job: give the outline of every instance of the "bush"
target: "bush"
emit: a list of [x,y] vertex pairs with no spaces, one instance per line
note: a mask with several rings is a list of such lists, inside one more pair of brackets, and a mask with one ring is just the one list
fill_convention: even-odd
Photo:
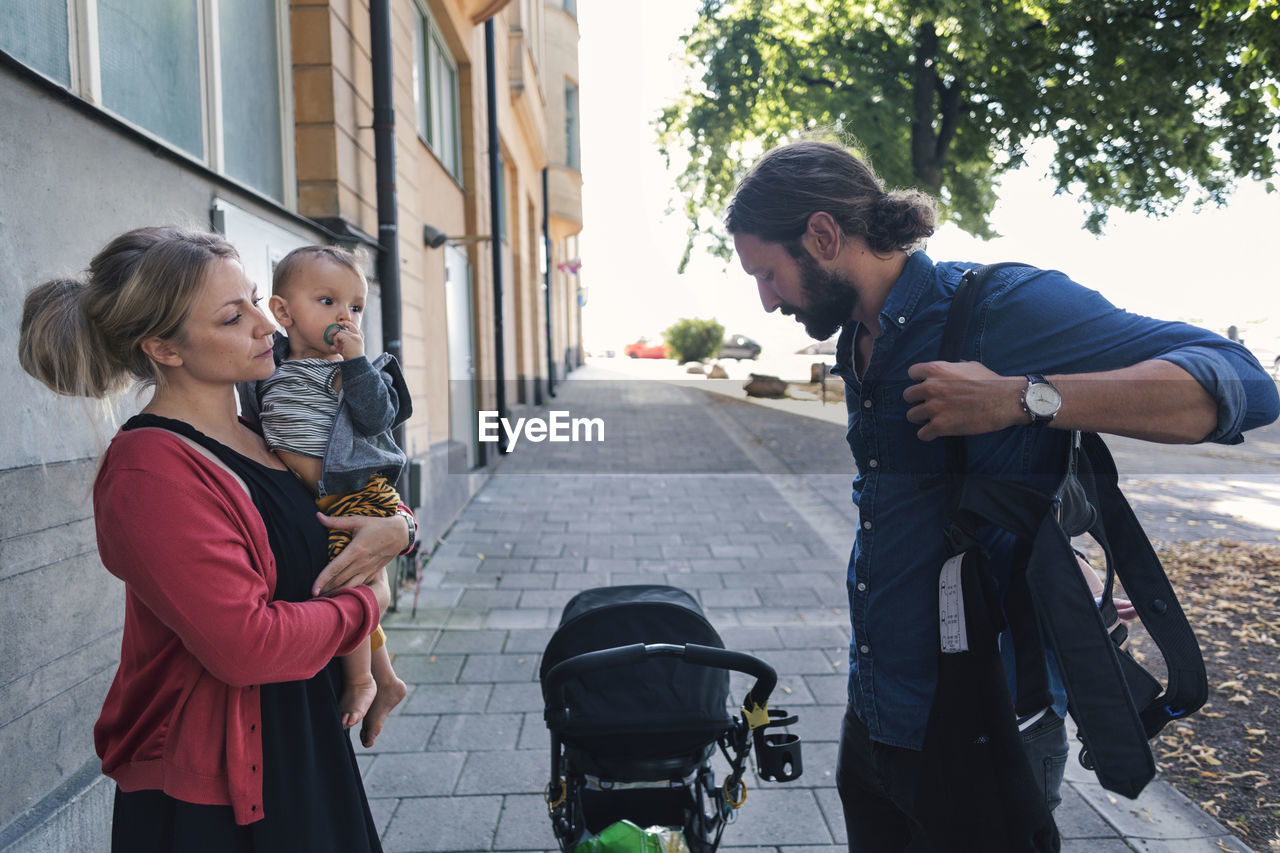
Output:
[[679,320],[664,332],[664,338],[673,358],[680,363],[705,361],[718,353],[724,336],[724,327],[713,319],[705,320],[695,318]]

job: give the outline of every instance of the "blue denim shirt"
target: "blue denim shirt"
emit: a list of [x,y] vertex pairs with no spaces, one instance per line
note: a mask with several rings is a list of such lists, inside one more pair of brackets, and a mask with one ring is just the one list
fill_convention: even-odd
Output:
[[[922,745],[935,685],[939,643],[937,573],[948,554],[943,532],[945,488],[921,486],[944,470],[944,441],[919,441],[918,426],[907,421],[903,391],[912,383],[906,372],[913,363],[937,360],[947,311],[962,273],[974,264],[935,263],[921,251],[911,255],[878,316],[881,328],[861,381],[852,367],[853,327],[847,327],[838,341],[835,372],[846,382],[847,436],[858,469],[852,496],[861,517],[846,578],[852,625],[849,699],[875,741],[918,750]],[[1183,323],[1165,322],[1125,312],[1058,272],[1020,266],[997,269],[985,282],[970,319],[964,359],[979,361],[1000,375],[1079,373],[1110,370],[1157,358],[1177,364],[1197,379],[1218,403],[1218,424],[1207,440],[1230,444],[1242,442],[1241,431],[1276,420],[1279,405],[1274,383],[1248,351],[1218,335]],[[969,470],[1012,478],[1047,491],[1055,487],[1063,475],[1070,433],[1061,430],[1015,427],[967,439]],[[1011,535],[992,531],[985,540],[999,583],[1007,579],[1014,541]],[[1065,711],[1065,698],[1059,686],[1057,711]]]

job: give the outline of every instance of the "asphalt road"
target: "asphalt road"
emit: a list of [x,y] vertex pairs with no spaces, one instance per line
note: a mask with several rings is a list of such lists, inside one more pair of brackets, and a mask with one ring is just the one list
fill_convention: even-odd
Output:
[[[1112,436],[1106,437],[1121,476],[1121,487],[1156,544],[1212,538],[1225,538],[1254,543],[1280,544],[1280,423],[1250,431],[1242,444],[1163,445]],[[800,429],[787,418],[737,417],[752,445],[768,450],[782,463],[782,470],[807,476],[810,484],[828,496],[831,510],[856,519],[856,511],[848,507],[848,478],[853,466],[843,442],[844,407],[836,392],[825,404],[817,400],[760,400],[747,398],[741,387],[751,373],[767,373],[803,383],[808,377],[808,364],[820,359],[808,356],[789,356],[771,361],[721,361],[730,378],[710,381],[666,360],[593,359],[591,376],[609,384],[623,378],[683,383],[790,415],[798,414],[833,425],[827,429]],[[825,484],[820,474],[834,475]]]
[[1115,437],[1106,437],[1121,475],[1121,486],[1153,541],[1172,542],[1211,538],[1226,538],[1240,541],[1275,544],[1280,543],[1280,425],[1274,424],[1248,432],[1244,443],[1232,446],[1213,444],[1171,446]]

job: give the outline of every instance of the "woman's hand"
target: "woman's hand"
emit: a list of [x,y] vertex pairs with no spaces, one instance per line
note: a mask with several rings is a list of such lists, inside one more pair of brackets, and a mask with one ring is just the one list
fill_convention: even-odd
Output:
[[317,517],[326,527],[346,530],[352,533],[352,539],[343,551],[323,569],[313,584],[312,594],[320,595],[373,582],[377,575],[404,550],[409,535],[408,522],[398,515],[383,518],[359,516],[331,517],[317,512]]

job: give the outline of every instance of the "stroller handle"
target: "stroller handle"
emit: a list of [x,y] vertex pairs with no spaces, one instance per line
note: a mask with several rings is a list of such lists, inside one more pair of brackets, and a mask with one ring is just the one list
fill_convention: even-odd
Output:
[[657,656],[673,656],[682,658],[686,663],[741,672],[756,677],[756,682],[746,698],[760,708],[764,706],[776,685],[777,677],[775,669],[761,659],[745,653],[695,644],[635,644],[588,652],[566,659],[551,668],[543,680],[543,692],[548,704],[561,709],[565,706],[564,686],[568,680],[601,669],[640,663]]

